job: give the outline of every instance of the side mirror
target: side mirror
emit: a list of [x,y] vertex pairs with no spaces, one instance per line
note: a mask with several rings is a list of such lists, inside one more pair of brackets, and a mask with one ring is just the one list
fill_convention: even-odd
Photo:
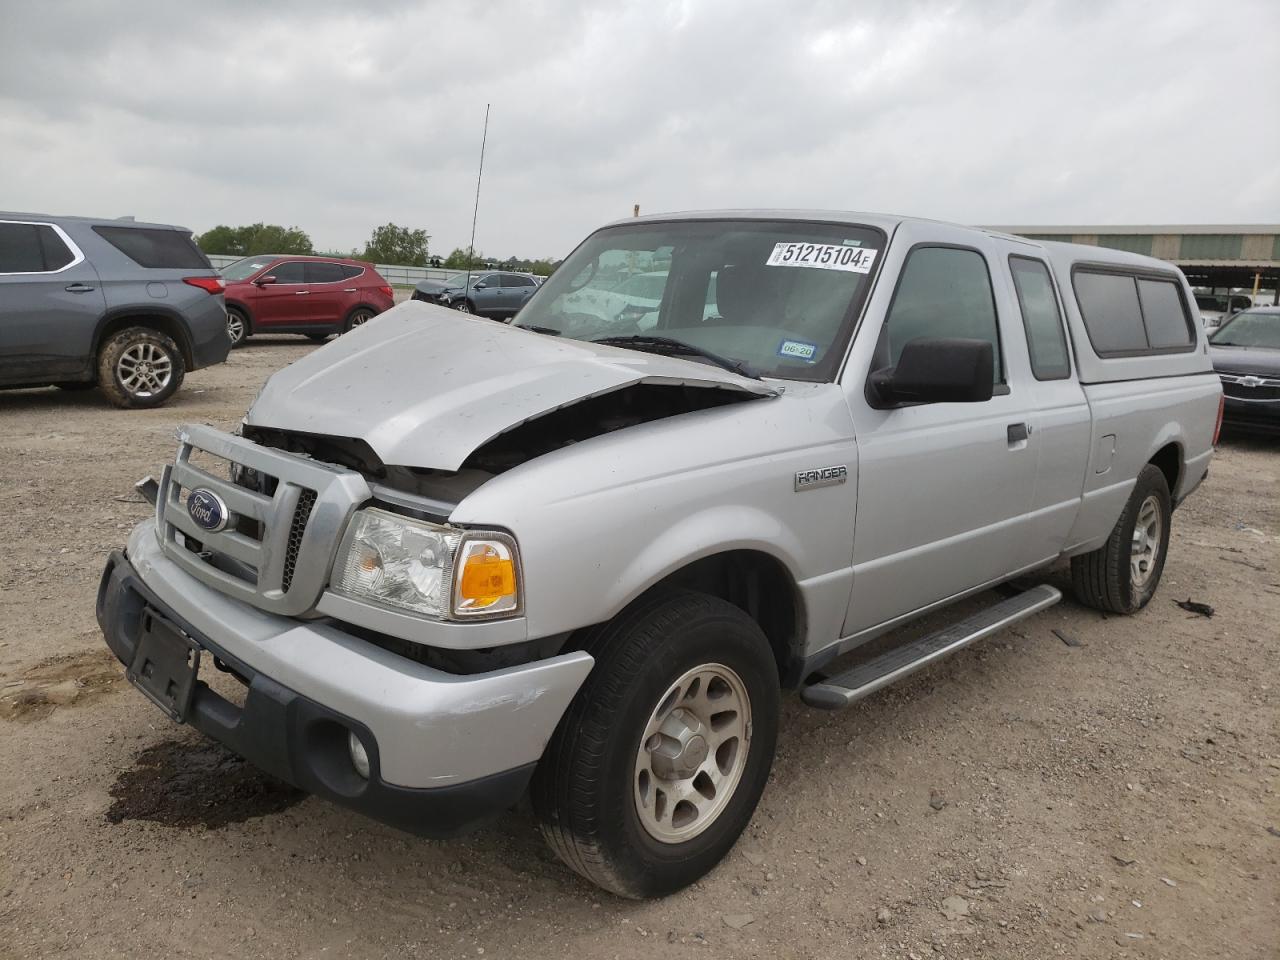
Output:
[[277,282],[277,279],[275,275],[266,275],[255,281],[255,285],[261,287],[268,284],[273,284]]
[[993,396],[994,368],[994,351],[991,343],[983,340],[955,338],[917,338],[904,346],[897,365],[876,371],[870,376],[870,387],[879,407],[913,403],[959,402],[985,402]]

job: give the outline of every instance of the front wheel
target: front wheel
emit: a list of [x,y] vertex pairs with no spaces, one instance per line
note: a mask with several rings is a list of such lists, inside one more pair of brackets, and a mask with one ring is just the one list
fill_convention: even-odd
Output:
[[597,661],[555,733],[534,778],[532,797],[545,837],[558,856],[586,879],[620,896],[636,898],[667,895],[702,877],[725,856],[749,822],[766,783],[774,754],[780,699],[777,669],[769,644],[758,626],[740,609],[717,598],[689,591],[642,600],[596,631],[586,646]]
[[1109,613],[1134,614],[1148,603],[1158,587],[1168,551],[1172,507],[1168,485],[1162,470],[1149,463],[1140,472],[1125,508],[1105,544],[1095,551],[1071,559],[1071,570],[1074,592],[1081,603]]
[[452,308],[462,313],[469,314],[473,314],[474,310],[472,304],[464,298],[459,300],[452,304]]

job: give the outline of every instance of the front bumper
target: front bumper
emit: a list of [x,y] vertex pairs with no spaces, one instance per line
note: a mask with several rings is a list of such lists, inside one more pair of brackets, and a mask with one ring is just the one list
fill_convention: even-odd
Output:
[[[322,621],[304,622],[259,611],[205,586],[162,554],[151,523],[141,524],[130,538],[128,557],[117,552],[109,560],[100,585],[96,612],[108,645],[125,666],[131,665],[148,607],[178,627],[205,650],[249,682],[243,708],[198,681],[188,717],[190,724],[280,779],[402,829],[425,836],[450,836],[513,805],[523,792],[550,735],[593,663],[592,657],[581,651],[502,670],[466,676],[452,675],[406,660]],[[347,752],[347,734],[353,730],[365,745],[372,770],[368,781],[355,774]]]
[[1280,400],[1269,399],[1261,400],[1251,400],[1225,395],[1223,417],[1226,424],[1250,427],[1254,429],[1274,431],[1280,430]]

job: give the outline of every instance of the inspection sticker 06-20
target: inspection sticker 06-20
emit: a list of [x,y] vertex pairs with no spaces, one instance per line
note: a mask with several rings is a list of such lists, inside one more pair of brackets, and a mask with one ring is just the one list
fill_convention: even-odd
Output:
[[866,274],[870,272],[878,250],[834,244],[795,242],[778,242],[765,263],[770,266],[803,267],[842,271]]

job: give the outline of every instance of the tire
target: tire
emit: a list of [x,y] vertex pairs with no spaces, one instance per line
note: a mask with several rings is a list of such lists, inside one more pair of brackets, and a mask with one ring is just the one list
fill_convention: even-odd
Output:
[[344,325],[343,332],[349,332],[356,327],[362,325],[377,315],[374,310],[364,307],[359,307],[351,311],[346,320]]
[[[709,595],[684,591],[643,599],[591,634],[585,647],[597,661],[553,735],[532,782],[531,796],[545,839],[563,862],[586,879],[622,897],[637,898],[667,895],[701,878],[725,856],[749,822],[765,786],[774,755],[780,700],[777,668],[769,644],[759,627],[739,608]],[[653,733],[662,717],[662,734],[680,733],[682,740]],[[676,756],[645,747],[680,747]]]
[[232,349],[241,346],[252,332],[250,322],[247,315],[241,309],[229,306],[226,310],[228,335],[231,341]]
[[93,389],[97,385],[91,381],[69,381],[67,382],[59,382],[53,385],[62,390],[70,392],[81,392]]
[[464,298],[452,304],[452,309],[456,310],[462,313],[469,314],[474,314],[475,312],[473,304],[468,300]]
[[1140,472],[1124,510],[1103,547],[1071,559],[1071,572],[1074,592],[1080,603],[1107,612],[1131,615],[1143,608],[1154,595],[1161,577],[1168,549],[1172,507],[1167,481],[1162,470],[1148,463]]
[[181,353],[172,338],[156,330],[143,327],[130,327],[112,334],[100,349],[98,357],[98,383],[109,402],[120,408],[145,408],[159,406],[168,400],[180,387],[185,375],[185,364]]

